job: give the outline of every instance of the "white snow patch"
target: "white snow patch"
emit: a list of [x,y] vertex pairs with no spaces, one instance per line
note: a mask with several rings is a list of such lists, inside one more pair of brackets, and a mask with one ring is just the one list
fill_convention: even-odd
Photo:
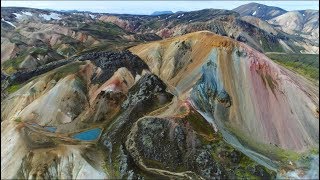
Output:
[[38,16],[45,18],[43,19],[48,20],[55,19],[53,20],[58,20],[62,19],[59,17],[60,15],[56,13],[50,13],[49,15],[45,14],[41,14]]
[[184,15],[183,13],[181,16],[180,14],[177,18],[183,17]]
[[256,11],[255,11],[252,13],[253,17],[256,13]]
[[32,13],[30,12],[23,12],[21,13],[28,16],[32,16]]
[[93,19],[97,16],[90,14],[88,15]]
[[305,16],[305,14],[303,14],[301,15]]
[[258,8],[260,9],[260,5]]
[[22,16],[23,15],[16,13],[12,13],[17,17],[15,18],[20,19]]
[[7,21],[2,18],[1,21],[3,21],[16,28],[16,26],[12,23],[8,21]]

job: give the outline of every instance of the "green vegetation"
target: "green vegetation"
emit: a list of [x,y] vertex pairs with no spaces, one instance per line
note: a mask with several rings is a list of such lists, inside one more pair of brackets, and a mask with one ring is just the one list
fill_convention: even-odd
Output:
[[78,53],[78,55],[79,55],[92,52],[107,51],[121,51],[138,44],[138,42],[127,42],[110,41],[91,47],[90,47],[86,49],[81,52]]
[[30,55],[34,56],[39,55],[46,55],[48,51],[48,48],[34,48],[30,50]]
[[319,154],[319,147],[314,147],[310,149],[310,153],[313,154]]
[[200,135],[205,136],[205,137],[208,141],[212,140],[215,136],[214,134],[214,130],[208,122],[198,113],[190,113],[182,120],[189,122],[190,124],[196,132]]
[[24,54],[19,56],[15,58],[10,59],[6,61],[2,64],[2,67],[5,72],[9,74],[11,74],[15,72],[16,72],[19,67],[20,63],[22,63],[26,57],[27,55],[25,52]]
[[[39,55],[47,55],[49,51],[50,50],[46,47],[41,48],[39,47],[35,47],[28,50],[26,50],[22,52],[19,53],[21,54],[16,57],[8,60],[3,63],[2,66],[3,70],[7,73],[10,74],[14,73],[20,69],[19,67],[21,63],[25,60],[28,55],[33,56],[31,57],[36,57]],[[49,63],[50,62],[55,59],[49,59]]]
[[53,49],[56,49],[58,54],[65,56],[71,56],[75,54],[80,51],[81,51],[85,48],[85,44],[84,44],[80,41],[73,38],[69,36],[62,35],[61,40],[62,44],[63,45],[59,44],[54,45]]
[[295,152],[290,150],[286,150],[272,144],[266,144],[260,143],[256,141],[251,137],[250,137],[243,132],[240,131],[236,129],[231,128],[227,128],[229,129],[231,133],[235,134],[238,140],[245,146],[261,154],[263,154],[267,157],[276,161],[287,164],[288,160],[294,161],[298,160],[301,156],[301,154]]
[[[227,172],[227,174],[235,174],[235,178],[238,179],[260,179],[261,177],[256,176],[256,175],[249,171],[249,169],[256,169],[257,167],[261,170],[255,170],[258,171],[264,171],[271,175],[271,180],[275,176],[275,172],[264,167],[260,165],[227,143],[224,140],[221,133],[217,132],[215,135],[215,139],[214,141],[210,143],[211,149],[211,154],[212,158],[220,164]],[[236,160],[233,159],[231,154],[237,154],[237,156]]]
[[123,29],[112,23],[102,22],[94,22],[96,23],[87,24],[83,24],[78,28],[74,30],[89,32],[87,33],[91,34],[97,38],[102,39],[115,39],[120,35],[124,35],[125,33]]
[[14,121],[18,123],[21,122],[22,122],[22,118],[20,117],[19,117],[14,120]]
[[[80,70],[80,65],[82,65],[86,63],[84,62],[78,62],[76,63],[71,63],[63,66],[54,70],[53,76],[52,79],[54,79],[56,81],[61,80],[59,79],[63,78],[69,74],[74,73],[75,73]],[[6,90],[8,94],[14,93],[15,92],[21,88],[26,84],[30,82],[40,76],[36,76],[23,83],[17,84],[13,84],[5,89]],[[77,85],[83,89],[84,90],[86,90],[86,88],[84,87],[82,79],[78,78],[76,80]]]
[[75,73],[80,70],[80,65],[84,65],[86,63],[84,62],[75,62],[77,63],[72,63],[62,66],[58,68],[54,71],[54,75],[52,79],[56,80],[54,81],[60,81],[58,80],[65,77],[69,74]]
[[145,24],[144,26],[149,27],[152,29],[157,29],[161,27],[162,24],[163,23],[158,20],[153,20],[155,21],[151,21]]
[[281,45],[280,43],[273,43],[269,41],[264,37],[261,37],[260,39],[262,43],[263,44],[261,44],[264,51],[267,52],[284,52],[284,50]]
[[314,81],[319,81],[319,56],[315,54],[286,54],[268,53],[267,55],[268,57],[276,62],[281,65],[302,75],[307,78]]
[[68,44],[65,48],[57,49],[57,53],[63,56],[71,56],[77,53],[78,49],[77,51],[76,47],[69,45]]
[[9,94],[13,93],[22,87],[24,84],[15,84],[10,86],[6,89]]

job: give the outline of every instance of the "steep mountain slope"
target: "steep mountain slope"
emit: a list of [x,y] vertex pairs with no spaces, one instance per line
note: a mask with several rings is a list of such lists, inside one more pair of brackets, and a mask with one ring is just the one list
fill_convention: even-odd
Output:
[[271,6],[269,6],[257,3],[249,3],[240,6],[232,10],[236,12],[237,12],[242,16],[253,16],[259,18],[263,20],[268,20],[281,15],[287,12],[286,10],[277,7]]
[[314,40],[318,42],[319,42],[319,11],[315,10],[305,10],[303,11],[291,11],[281,15],[273,18],[268,21],[269,23],[274,25],[279,29],[289,34],[298,35],[299,35],[306,38]]
[[[171,39],[144,45],[140,45],[129,49],[143,59],[149,66],[151,70],[167,83],[175,87],[179,94],[187,93],[197,80],[199,85],[192,88],[201,88],[197,90],[200,94],[195,93],[193,97],[196,104],[201,102],[206,104],[198,104],[202,110],[206,110],[201,106],[210,104],[209,99],[219,95],[219,93],[225,92],[232,100],[232,105],[229,109],[225,109],[214,103],[212,109],[221,108],[219,112],[205,112],[211,114],[216,118],[223,118],[219,121],[227,123],[226,124],[237,131],[233,133],[244,133],[249,137],[251,136],[261,140],[260,142],[276,144],[280,147],[297,150],[306,150],[306,147],[317,145],[318,134],[316,110],[318,106],[318,95],[316,89],[309,89],[305,86],[269,60],[267,57],[257,53],[243,44],[235,42],[229,39],[216,36],[208,32],[199,32],[190,34],[175,39]],[[301,95],[301,100],[296,105],[297,94]],[[295,132],[289,129],[295,129],[299,131]],[[283,127],[292,127],[284,130]],[[314,93],[312,96],[308,93]],[[208,97],[204,96],[206,93]]]

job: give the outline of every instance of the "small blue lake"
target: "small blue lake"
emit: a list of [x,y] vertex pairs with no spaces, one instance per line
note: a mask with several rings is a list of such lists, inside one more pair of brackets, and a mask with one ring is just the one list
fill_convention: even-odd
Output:
[[100,135],[102,130],[100,128],[96,128],[94,129],[93,129],[85,131],[75,134],[71,137],[75,138],[73,139],[88,141],[96,140]]
[[44,127],[45,129],[51,132],[55,132],[57,128],[55,127],[49,126]]

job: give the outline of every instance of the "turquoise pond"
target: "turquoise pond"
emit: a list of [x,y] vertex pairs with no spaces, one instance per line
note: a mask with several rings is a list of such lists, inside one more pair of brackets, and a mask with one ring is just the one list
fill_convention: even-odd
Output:
[[57,128],[56,127],[48,126],[43,128],[45,128],[45,129],[51,132],[55,132]]
[[93,129],[85,131],[75,134],[72,136],[74,139],[87,141],[97,140],[95,139],[99,138],[100,135],[102,130],[100,128],[96,128],[94,129]]

